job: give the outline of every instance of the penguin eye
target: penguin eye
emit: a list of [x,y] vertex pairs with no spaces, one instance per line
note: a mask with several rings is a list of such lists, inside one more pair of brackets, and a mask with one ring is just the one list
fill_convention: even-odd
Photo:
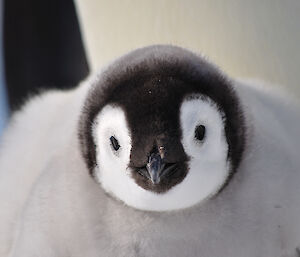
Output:
[[114,150],[117,151],[119,150],[120,146],[118,140],[113,136],[111,136],[110,139],[111,144]]
[[205,130],[206,130],[205,126],[201,125],[200,125],[196,127],[195,130],[195,138],[200,141],[202,141],[204,139],[205,135]]

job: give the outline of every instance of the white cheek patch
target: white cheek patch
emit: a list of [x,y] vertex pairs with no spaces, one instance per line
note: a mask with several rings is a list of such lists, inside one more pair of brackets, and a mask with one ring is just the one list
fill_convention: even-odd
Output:
[[[96,177],[106,191],[113,194],[118,197],[120,192],[123,193],[126,180],[128,179],[129,173],[127,169],[130,159],[131,139],[124,112],[119,106],[107,105],[101,111],[96,118],[93,127],[93,135],[96,145],[96,150],[97,168],[95,171]],[[113,148],[110,141],[110,136],[114,136],[118,141],[120,147],[117,152]]]
[[[196,194],[199,202],[217,193],[225,182],[229,174],[229,170],[230,166],[227,161],[228,147],[224,129],[224,115],[210,99],[201,97],[195,97],[191,98],[187,98],[182,104],[180,111],[180,119],[182,131],[182,142],[185,152],[191,159],[189,163],[190,169],[182,185],[193,194]],[[202,125],[206,127],[205,136],[202,141],[195,140],[195,129],[198,125]]]

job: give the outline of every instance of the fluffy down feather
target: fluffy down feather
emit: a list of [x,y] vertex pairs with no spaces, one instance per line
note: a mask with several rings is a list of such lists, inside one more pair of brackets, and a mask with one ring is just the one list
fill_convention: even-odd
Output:
[[[19,112],[15,113],[1,141],[0,160],[0,256],[21,257],[41,256],[45,257],[86,256],[90,257],[103,256],[135,256],[139,257],[178,256],[235,256],[294,257],[299,256],[300,236],[300,162],[299,153],[300,139],[299,135],[300,127],[299,107],[288,97],[279,94],[257,82],[232,81],[246,117],[247,142],[243,159],[235,175],[217,196],[201,204],[184,210],[168,212],[149,212],[135,210],[107,195],[90,175],[81,152],[78,136],[78,124],[87,92],[92,83],[90,79],[71,91],[51,91],[31,99]],[[172,52],[172,47],[168,47],[168,51]]]

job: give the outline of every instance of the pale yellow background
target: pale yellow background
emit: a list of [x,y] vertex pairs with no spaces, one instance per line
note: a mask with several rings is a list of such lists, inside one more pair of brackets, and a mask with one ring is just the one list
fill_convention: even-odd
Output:
[[260,78],[273,83],[282,85],[300,98],[300,4],[300,0],[221,0],[217,1],[211,0],[188,0],[184,1],[176,0],[83,0],[76,0],[80,21],[91,69],[96,70],[113,59],[135,48],[151,44],[164,43],[169,43],[186,47],[206,55],[232,77]]

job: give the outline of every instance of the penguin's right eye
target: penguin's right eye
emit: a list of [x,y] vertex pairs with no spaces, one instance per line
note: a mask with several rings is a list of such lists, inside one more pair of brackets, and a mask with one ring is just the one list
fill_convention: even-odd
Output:
[[111,144],[114,150],[117,151],[119,150],[120,146],[118,140],[113,136],[111,136],[110,139]]

